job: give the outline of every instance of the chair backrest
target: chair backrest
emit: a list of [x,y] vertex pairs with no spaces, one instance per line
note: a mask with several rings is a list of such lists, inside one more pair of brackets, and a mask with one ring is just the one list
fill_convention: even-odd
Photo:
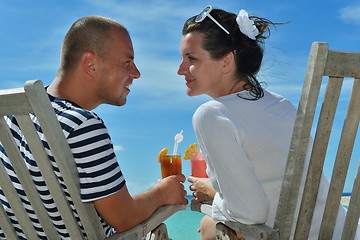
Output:
[[[310,135],[315,129],[313,146],[298,218],[296,224],[295,239],[307,239],[311,224],[324,163],[338,102],[344,79],[354,81],[341,134],[339,138],[338,147],[326,204],[320,230],[319,239],[331,239],[340,202],[342,195],[350,161],[358,129],[360,114],[360,52],[329,51],[327,43],[314,42],[312,46],[297,115],[287,164],[283,181],[274,227],[279,231],[280,239],[289,239],[296,214],[295,210],[298,198],[299,188],[309,141]],[[354,182],[342,239],[353,239],[359,219],[360,203],[359,195],[360,189],[360,179],[359,170]],[[321,105],[318,101],[321,86],[327,82],[326,88]],[[321,107],[318,118],[315,118],[317,107]],[[358,152],[359,148],[354,149]]]
[[[104,239],[105,235],[97,214],[91,203],[83,203],[80,198],[80,190],[78,174],[74,158],[55,114],[41,80],[27,81],[24,88],[5,90],[0,90],[0,140],[29,201],[33,208],[36,216],[46,235],[50,239],[59,239],[58,234],[41,200],[32,177],[27,168],[18,147],[6,122],[3,116],[14,115],[24,135],[48,188],[68,231],[72,239],[84,239],[83,234],[75,217],[51,164],[42,142],[29,115],[31,113],[35,114],[51,150],[69,193],[71,197],[88,239]],[[23,232],[27,239],[37,239],[39,238],[24,206],[3,164],[0,160],[0,186],[10,205],[13,210]],[[0,226],[7,239],[18,239],[17,234],[2,204],[0,204]]]

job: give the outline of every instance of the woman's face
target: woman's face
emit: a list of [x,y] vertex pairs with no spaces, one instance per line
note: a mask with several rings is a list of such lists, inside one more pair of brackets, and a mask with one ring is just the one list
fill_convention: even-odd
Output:
[[224,95],[222,93],[222,85],[225,84],[221,81],[223,77],[222,68],[222,60],[213,60],[210,56],[209,52],[202,48],[203,34],[199,32],[195,31],[183,36],[181,40],[180,47],[180,51],[182,58],[181,62],[178,69],[178,74],[184,76],[186,81],[187,93],[190,96],[194,96],[202,94],[206,94],[214,98]]

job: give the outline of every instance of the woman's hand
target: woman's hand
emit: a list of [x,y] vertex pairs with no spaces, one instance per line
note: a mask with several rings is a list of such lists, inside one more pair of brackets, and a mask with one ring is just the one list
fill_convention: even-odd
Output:
[[189,188],[193,193],[194,198],[191,202],[196,203],[207,201],[211,201],[214,199],[216,192],[212,186],[209,178],[198,178],[190,176],[189,175],[188,180],[188,181],[192,183]]

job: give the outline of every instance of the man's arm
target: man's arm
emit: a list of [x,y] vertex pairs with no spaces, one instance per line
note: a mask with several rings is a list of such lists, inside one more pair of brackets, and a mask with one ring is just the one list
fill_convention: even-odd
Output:
[[123,232],[132,228],[150,216],[158,208],[164,205],[171,204],[187,204],[186,192],[182,183],[186,180],[184,175],[173,175],[161,180],[155,184],[155,186],[143,193],[133,196],[130,195],[126,186],[124,186],[116,193],[107,197],[94,201],[93,203],[96,209],[102,218],[118,232]]

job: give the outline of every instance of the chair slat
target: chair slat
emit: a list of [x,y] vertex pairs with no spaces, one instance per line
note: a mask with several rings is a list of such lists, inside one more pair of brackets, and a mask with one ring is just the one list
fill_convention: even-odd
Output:
[[[7,239],[16,239],[17,237],[16,231],[15,230],[11,223],[11,222],[4,209],[0,204],[0,227],[3,231]],[[2,176],[3,170],[4,170],[2,166],[0,166],[0,173]],[[3,179],[0,175],[0,186]]]
[[331,131],[340,94],[343,81],[343,78],[330,77],[326,89],[322,107],[319,115],[318,126],[316,130],[313,146],[304,188],[295,234],[295,239],[299,239],[303,238],[307,240],[310,229],[316,202],[321,176],[329,141]]
[[289,239],[291,233],[299,191],[299,187],[301,179],[308,145],[310,137],[310,133],[313,121],[315,110],[317,103],[327,55],[327,44],[316,44],[311,49],[307,70],[301,96],[297,116],[295,121],[294,130],[290,146],[289,154],[280,195],[274,226],[277,229],[281,232],[280,239]]
[[[8,155],[14,169],[24,189],[26,196],[30,202],[34,210],[41,225],[43,226],[45,234],[50,237],[57,237],[58,234],[45,208],[34,184],[32,178],[20,153],[14,141],[6,141],[6,139],[13,140],[9,129],[7,128],[2,131],[4,135],[2,136],[2,140],[5,150]],[[27,129],[31,129],[35,132],[34,126],[28,115],[17,115],[17,120],[23,130],[26,132]],[[41,142],[38,140],[37,148],[42,148]],[[2,123],[2,127],[7,126],[4,120]],[[33,136],[30,136],[30,141],[33,141]]]
[[[24,135],[35,160],[47,185],[55,203],[58,210],[63,219],[64,223],[68,230],[70,237],[74,239],[80,239],[84,237],[77,221],[74,216],[73,212],[69,205],[64,192],[61,186],[53,169],[50,161],[45,151],[42,143],[32,121],[28,115],[24,116],[16,116],[17,121]],[[49,229],[50,227],[55,230],[50,217],[48,215],[47,211],[43,208],[41,213],[37,214],[39,218],[47,217],[47,223],[44,227],[44,231]],[[51,239],[52,238],[57,238],[59,234],[55,231],[50,233],[46,232],[46,236]],[[31,205],[35,208],[41,202],[35,202],[31,201]],[[34,195],[33,198],[39,195],[37,191],[35,192],[31,192],[28,194]]]
[[354,53],[356,52],[335,51],[329,50],[328,52],[327,63],[324,72],[324,76],[334,76],[343,77],[360,78],[360,52]]
[[[21,201],[18,197],[16,191],[12,187],[11,191],[7,191],[10,189],[5,189],[7,188],[3,185],[4,181],[0,184],[6,197],[10,200],[9,204],[17,218],[16,218],[20,225],[23,232],[28,239],[37,239],[39,238],[25,209]],[[9,182],[5,182],[5,184],[11,183],[11,181]],[[3,170],[1,170],[0,173],[3,174]],[[12,232],[10,232],[10,237],[11,235],[12,237]],[[5,232],[3,233],[8,234],[9,232]],[[1,180],[3,181],[3,177]]]
[[[8,200],[9,204],[16,216],[17,220],[21,226],[22,230],[28,239],[37,239],[38,236],[25,209],[23,204],[20,199],[4,167],[1,163],[0,172],[0,185],[5,195]],[[8,156],[11,161],[15,163],[14,167],[14,171],[17,172],[20,181],[24,182],[24,186],[25,192],[29,192],[29,189],[34,191],[33,185],[31,185],[32,179],[28,178],[29,172],[26,172],[23,161],[21,156],[16,147],[13,139],[5,121],[3,117],[0,117],[0,139],[6,151]]]
[[35,82],[27,82],[24,88],[27,96],[32,106],[34,112],[37,117],[47,141],[56,161],[58,167],[73,201],[75,207],[89,239],[101,239],[105,237],[104,231],[101,225],[97,214],[92,204],[85,204],[81,201],[80,194],[80,185],[79,180],[75,181],[73,180],[78,178],[78,174],[75,161],[74,161],[72,153],[62,131],[60,124],[55,116],[54,111],[42,84],[39,80]]
[[[353,187],[352,192],[348,209],[348,212],[344,226],[342,237],[343,240],[349,239],[353,239],[355,235],[360,215],[360,164],[359,164],[356,176]],[[360,78],[356,78],[355,81],[356,81],[358,85],[360,81]]]
[[337,153],[333,171],[329,189],[328,197],[320,230],[320,239],[331,239],[333,230],[334,228],[339,205],[345,182],[349,164],[351,157],[358,128],[360,116],[360,80],[355,80],[346,115]]
[[30,113],[32,110],[31,106],[28,101],[26,95],[24,94],[24,90],[19,88],[19,89],[4,90],[0,90],[0,115],[2,116],[13,115],[17,115],[26,113]]
[[[40,170],[43,176],[51,175],[55,177],[54,181],[56,181],[56,176],[51,166],[50,160],[46,154],[42,143],[37,132],[34,127],[34,125],[29,116],[30,115],[17,115],[16,118],[20,128],[25,137],[28,144]],[[36,190],[35,186],[32,181],[30,186],[33,186],[33,190],[26,193],[31,203],[32,207],[36,210],[37,216],[40,222],[47,237],[52,238],[57,238],[58,234],[52,222],[50,217],[45,208],[40,198],[39,194]],[[58,187],[59,186],[58,190],[54,194],[54,198],[58,198],[63,191],[58,182],[57,183]],[[56,203],[57,207],[61,205]],[[30,173],[27,177],[31,177]],[[25,169],[27,170],[26,166],[24,165]],[[22,185],[25,189],[23,182]],[[67,224],[65,221],[65,225]],[[11,164],[14,165],[14,163]]]
[[355,235],[360,215],[360,166],[359,164],[357,171],[356,177],[354,183],[351,196],[347,214],[342,235],[342,240],[353,239]]

